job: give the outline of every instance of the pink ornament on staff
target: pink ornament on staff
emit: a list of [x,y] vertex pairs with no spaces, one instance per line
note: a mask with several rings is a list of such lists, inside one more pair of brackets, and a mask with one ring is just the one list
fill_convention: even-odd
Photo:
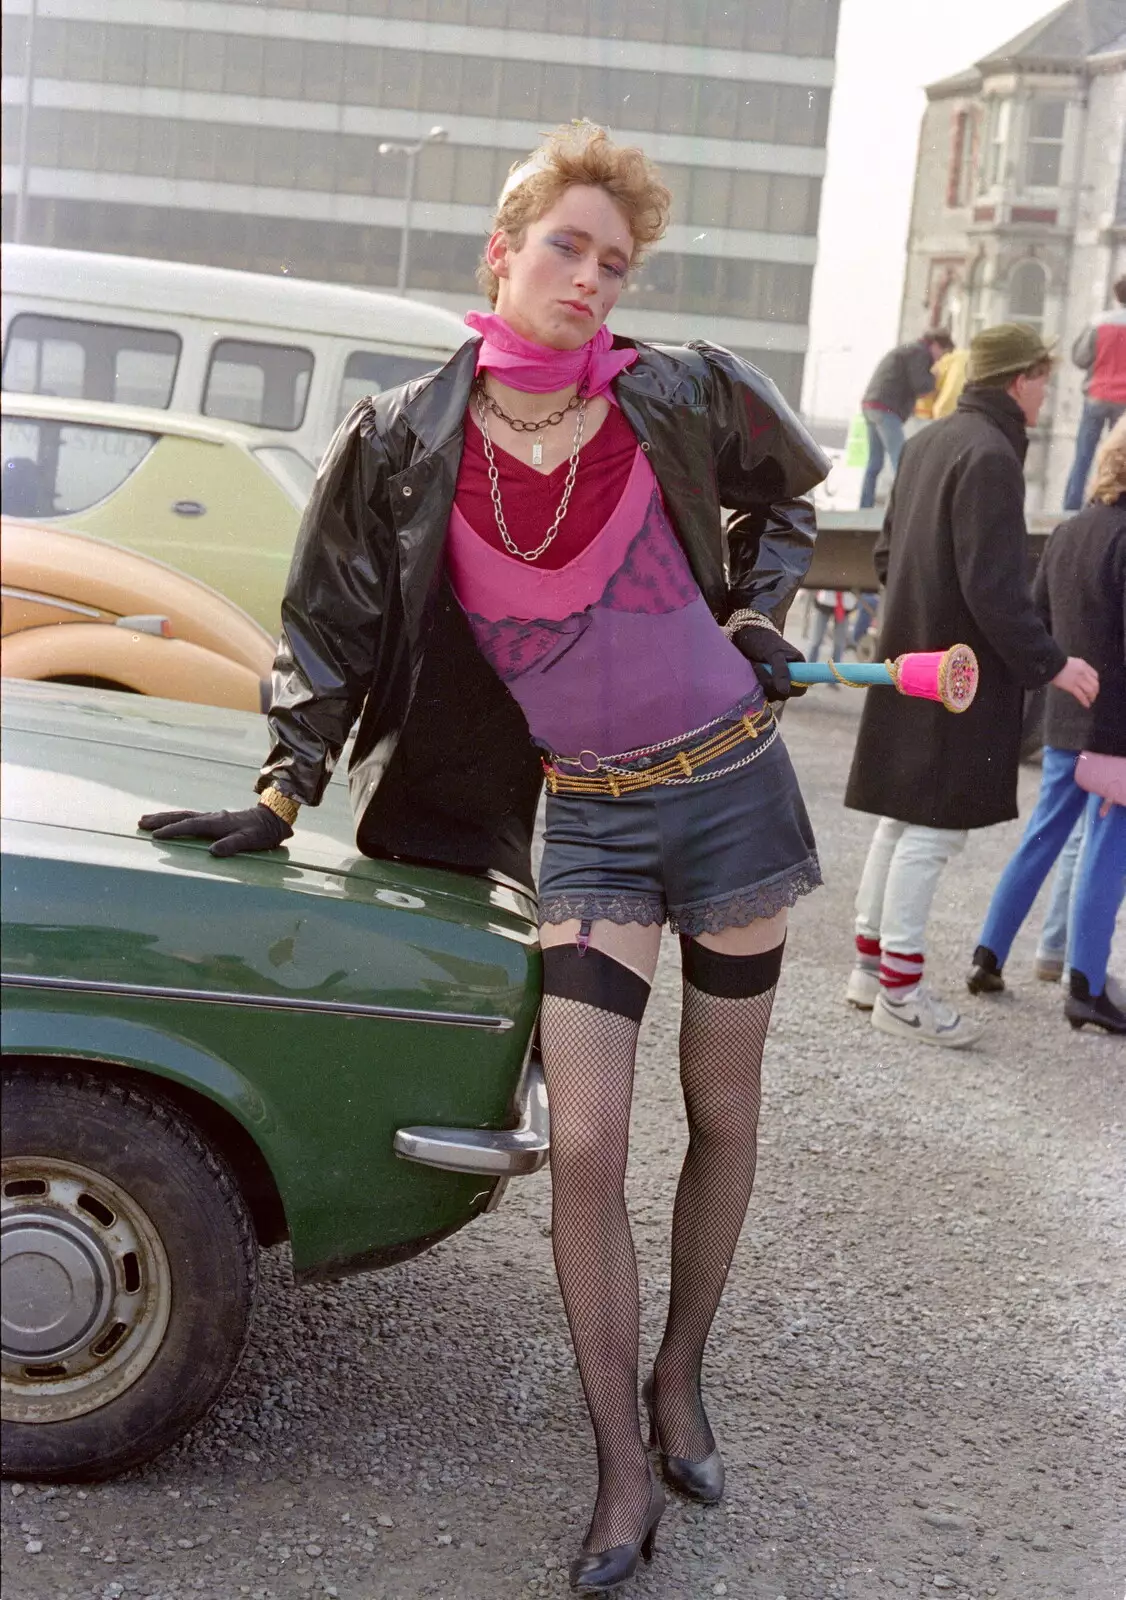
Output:
[[965,712],[973,701],[979,681],[978,663],[973,650],[964,644],[956,644],[943,651],[908,653],[882,663],[860,663],[841,666],[834,662],[790,664],[790,674],[793,682],[804,685],[834,681],[852,687],[894,686],[903,695],[937,701],[954,713]]

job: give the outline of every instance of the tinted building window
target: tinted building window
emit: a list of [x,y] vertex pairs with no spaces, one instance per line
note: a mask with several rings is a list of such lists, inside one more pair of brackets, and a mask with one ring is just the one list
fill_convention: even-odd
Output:
[[[338,43],[43,19],[36,46],[38,76],[186,88],[191,90],[429,111],[435,114],[504,115],[531,121],[565,121],[578,114],[609,122],[616,128],[808,145],[824,143],[829,95],[825,89],[599,66],[498,60],[490,57],[343,45]],[[700,33],[704,0],[698,0],[678,28]],[[471,13],[474,25],[485,23],[481,5]],[[523,15],[512,20],[527,28]]]
[[[21,16],[5,16],[0,42],[0,60],[2,60],[2,72],[4,76],[22,76],[25,62],[26,46],[26,19]],[[37,71],[43,71],[42,66],[38,58],[38,47],[39,41],[37,35]]]
[[[42,243],[203,262],[269,272],[286,269],[297,275],[383,287],[394,285],[401,233],[395,228],[66,200],[43,201],[33,196],[30,213],[32,237]],[[800,323],[807,318],[812,269],[809,265],[720,259],[661,250],[645,263],[627,290],[626,307],[719,314]],[[411,233],[409,285],[413,288],[448,290],[476,297],[475,271],[484,235],[440,233],[419,229]],[[239,404],[254,406],[265,385],[245,374],[231,376],[231,390]],[[298,424],[267,420],[266,425],[284,427]]]
[[[224,124],[36,107],[32,127],[32,159],[36,164],[315,190],[400,198],[405,182],[404,157],[394,151],[380,157],[377,138],[242,124]],[[820,180],[806,176],[667,164],[661,170],[673,194],[673,222],[805,235],[816,233]],[[523,150],[446,143],[427,146],[418,159],[415,190],[419,200],[491,207],[511,166],[527,156]],[[13,112],[5,122],[9,148],[16,149],[18,118]]]
[[144,83],[148,86],[179,89],[182,84],[185,49],[185,35],[182,30],[159,28],[148,29],[145,44]]

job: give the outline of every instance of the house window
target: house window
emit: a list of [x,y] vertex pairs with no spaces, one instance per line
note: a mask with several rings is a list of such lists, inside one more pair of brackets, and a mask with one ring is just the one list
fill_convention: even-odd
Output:
[[1032,102],[1029,109],[1029,128],[1027,152],[1026,180],[1029,187],[1059,187],[1061,174],[1066,105],[1064,100],[1039,99]]
[[1011,102],[1007,100],[992,100],[989,107],[985,157],[981,172],[981,187],[983,191],[998,186],[1004,178],[1011,109]]
[[1012,320],[1032,325],[1040,332],[1043,323],[1047,283],[1047,275],[1044,266],[1038,261],[1029,259],[1018,263],[1010,273],[1008,289],[1008,314]]
[[976,128],[974,114],[969,110],[962,110],[955,115],[953,123],[951,148],[947,187],[947,205],[953,208],[968,205],[973,194],[973,173],[975,157]]

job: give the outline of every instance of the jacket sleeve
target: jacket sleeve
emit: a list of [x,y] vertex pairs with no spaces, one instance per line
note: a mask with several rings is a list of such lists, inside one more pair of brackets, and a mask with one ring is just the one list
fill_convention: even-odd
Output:
[[890,562],[895,514],[895,486],[894,481],[882,525],[873,548],[873,564],[879,584],[886,587]]
[[704,356],[710,381],[709,414],[720,504],[732,514],[727,521],[729,609],[751,608],[782,619],[809,566],[816,537],[816,522],[812,502],[804,497],[829,473],[829,462],[769,378],[743,359],[724,349],[700,341],[691,346]]
[[997,452],[970,457],[958,477],[951,503],[953,551],[958,581],[967,608],[1016,681],[1028,690],[1044,686],[1065,666],[1066,656],[1050,635],[1033,602],[1027,578],[1027,539],[1023,516],[1024,478],[1017,460]]
[[271,784],[303,804],[318,804],[373,679],[388,598],[396,578],[396,544],[386,507],[387,466],[369,400],[362,400],[345,419],[328,447],[301,523],[281,610],[281,634],[274,665],[271,708],[267,716],[273,745],[255,787],[259,793]]
[[1033,602],[1037,612],[1046,629],[1051,633],[1052,627],[1052,620],[1049,575],[1049,558],[1053,553],[1055,534],[1053,533],[1045,545],[1033,580],[1032,591]]
[[928,349],[920,345],[911,349],[907,364],[907,376],[912,391],[916,399],[934,392],[937,387],[936,377]]
[[1075,341],[1072,348],[1072,357],[1074,364],[1083,369],[1090,369],[1095,360],[1097,344],[1097,330],[1094,324],[1089,324],[1082,332]]

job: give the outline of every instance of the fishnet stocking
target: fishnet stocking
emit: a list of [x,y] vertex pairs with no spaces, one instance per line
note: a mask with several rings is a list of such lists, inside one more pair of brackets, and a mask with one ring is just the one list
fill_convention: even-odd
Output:
[[654,1370],[654,1400],[662,1452],[694,1461],[704,1460],[716,1446],[700,1397],[700,1373],[705,1345],[725,1283],[750,1198],[756,1163],[761,1061],[775,990],[744,998],[720,998],[684,981],[680,1045],[681,1078],[691,1136],[675,1199],[672,1236],[672,1265],[669,1316]]
[[639,1300],[637,1269],[624,1195],[635,1050],[640,1024],[622,1015],[550,993],[544,995],[540,1024],[542,1053],[551,1114],[552,1231],[555,1262],[596,1442],[599,1484],[596,1502],[584,1548],[596,1553],[638,1539],[649,1507],[650,1475],[637,1410]]

